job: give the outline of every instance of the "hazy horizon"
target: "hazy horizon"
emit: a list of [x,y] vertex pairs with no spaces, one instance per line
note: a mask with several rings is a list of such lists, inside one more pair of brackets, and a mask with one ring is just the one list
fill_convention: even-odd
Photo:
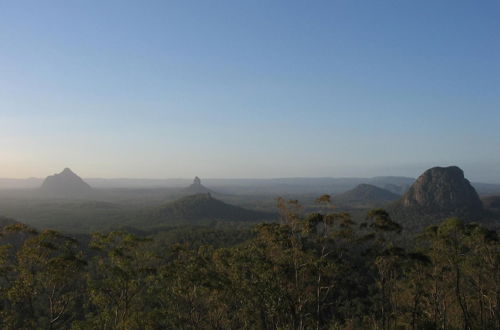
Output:
[[0,1],[0,178],[46,177],[68,167],[84,178],[227,178],[419,176],[427,167],[459,165],[471,181],[500,183],[500,19],[500,1],[409,1],[407,2],[333,1],[305,2],[295,1],[209,2],[55,1],[50,5],[37,1]]
[[[101,176],[82,175],[79,171],[69,168],[83,179],[94,180],[179,180],[192,180],[196,175],[203,180],[260,180],[283,179],[299,179],[303,178],[310,179],[333,178],[335,179],[350,178],[364,178],[387,177],[406,177],[416,179],[426,170],[432,167],[437,167],[458,166],[464,170],[465,177],[471,181],[485,183],[500,184],[500,181],[490,180],[486,177],[482,176],[478,173],[473,173],[472,178],[468,169],[456,164],[439,164],[431,166],[415,166],[413,171],[405,170],[401,168],[398,169],[392,168],[377,172],[369,171],[362,171],[352,172],[352,175],[347,174],[343,175],[313,175],[305,176],[301,175],[289,176],[263,176],[259,177],[243,176],[224,177],[206,176],[201,176],[196,173],[190,176],[177,177],[171,176],[148,177],[118,176],[113,176],[109,177]],[[43,180],[48,176],[60,173],[64,168],[53,172],[37,176],[17,177],[0,177],[0,179],[24,180],[31,179],[38,179]]]

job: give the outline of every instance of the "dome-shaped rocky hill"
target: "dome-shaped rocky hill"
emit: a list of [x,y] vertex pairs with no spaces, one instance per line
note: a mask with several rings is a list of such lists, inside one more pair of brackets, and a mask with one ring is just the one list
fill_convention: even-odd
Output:
[[461,210],[472,214],[481,212],[483,208],[481,201],[476,191],[464,176],[464,172],[458,167],[454,166],[448,167],[434,167],[424,172],[415,182],[404,195],[401,202],[404,207],[415,208],[430,212],[444,212]]
[[416,230],[420,230],[427,226],[436,224],[449,217],[457,217],[465,221],[477,221],[482,219],[485,215],[482,203],[476,191],[467,179],[465,178],[463,170],[456,166],[448,167],[435,167],[427,170],[420,176],[403,196],[401,200],[393,204],[388,210],[396,221],[402,224],[404,228],[411,231]]

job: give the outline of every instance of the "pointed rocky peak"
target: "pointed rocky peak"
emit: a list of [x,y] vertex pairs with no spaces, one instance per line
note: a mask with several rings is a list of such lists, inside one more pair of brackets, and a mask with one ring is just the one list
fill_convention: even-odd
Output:
[[404,207],[411,207],[430,212],[452,212],[457,211],[475,214],[482,211],[482,204],[477,193],[470,183],[464,176],[463,170],[456,166],[448,167],[434,167],[424,172],[415,182],[404,195],[401,202]]
[[81,178],[76,174],[69,168],[65,168],[63,171],[58,174],[54,174],[62,177],[66,177]]
[[190,186],[186,188],[187,192],[191,194],[205,194],[210,193],[210,190],[201,184],[201,179],[197,176],[196,176],[193,181],[193,182]]
[[201,179],[197,176],[196,176],[193,181],[193,184],[191,185],[201,186]]
[[64,175],[77,175],[69,168],[67,167],[59,174]]
[[65,168],[62,172],[47,177],[42,184],[41,188],[40,188],[43,194],[52,197],[70,198],[77,197],[84,197],[92,192],[92,188],[83,180],[69,168]]

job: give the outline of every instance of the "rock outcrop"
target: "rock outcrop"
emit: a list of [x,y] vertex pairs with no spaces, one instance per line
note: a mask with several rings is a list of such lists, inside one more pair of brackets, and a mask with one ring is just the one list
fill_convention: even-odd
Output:
[[464,176],[464,172],[458,167],[454,166],[448,167],[434,167],[424,172],[415,182],[404,195],[400,203],[405,208],[410,208],[417,209],[425,213],[451,213],[476,215],[481,213],[483,209],[482,203],[476,191]]

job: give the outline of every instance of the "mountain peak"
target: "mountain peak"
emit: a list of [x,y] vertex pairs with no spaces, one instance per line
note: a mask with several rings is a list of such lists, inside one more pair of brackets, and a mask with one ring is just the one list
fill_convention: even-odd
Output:
[[419,177],[402,198],[402,205],[406,207],[413,207],[432,212],[435,211],[444,212],[453,211],[465,211],[468,213],[476,214],[482,210],[482,204],[477,193],[470,183],[465,177],[462,169],[456,166],[451,166],[447,167],[435,167],[427,170]]
[[42,184],[41,191],[46,195],[53,197],[71,198],[76,197],[84,197],[92,192],[92,188],[69,168],[65,168],[62,172],[47,177]]
[[192,184],[188,187],[186,189],[189,194],[206,194],[211,192],[210,190],[201,184],[201,180],[197,175],[194,179]]
[[64,168],[62,172],[59,174],[74,174],[74,173],[70,168],[66,167],[67,168]]
[[197,176],[196,175],[193,181],[193,184],[191,185],[196,185],[201,186],[201,179]]

